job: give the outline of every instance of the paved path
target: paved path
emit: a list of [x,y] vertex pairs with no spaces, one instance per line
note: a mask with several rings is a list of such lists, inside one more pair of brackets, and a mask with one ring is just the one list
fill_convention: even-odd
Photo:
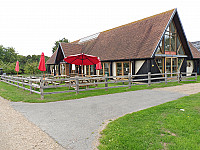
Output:
[[82,150],[91,150],[95,148],[95,140],[98,136],[98,131],[102,126],[105,121],[113,118],[117,118],[126,114],[157,105],[180,98],[181,97],[191,94],[191,91],[195,89],[194,87],[198,87],[198,90],[195,90],[195,93],[200,92],[200,84],[189,84],[181,86],[149,90],[134,91],[123,93],[112,94],[108,95],[98,96],[73,100],[64,101],[47,103],[32,103],[12,102],[11,105],[17,110],[27,117],[29,120],[35,124],[61,144],[61,145],[67,149]]
[[29,121],[20,113],[15,110],[10,106],[9,101],[4,99],[0,97],[0,150],[30,150],[34,149],[41,150],[63,150],[65,149],[58,144],[47,134],[35,125]]

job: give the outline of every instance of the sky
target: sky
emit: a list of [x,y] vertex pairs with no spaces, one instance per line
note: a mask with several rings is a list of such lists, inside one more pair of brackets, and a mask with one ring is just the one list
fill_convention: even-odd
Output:
[[192,42],[195,41],[200,41],[200,0],[168,0],[166,1],[158,0],[89,0],[0,0],[0,45],[7,47],[13,47],[17,53],[24,56],[31,55],[40,55],[43,51],[46,56],[52,56],[52,48],[55,42],[63,38],[67,39],[71,42],[87,36],[135,21],[166,11],[177,8],[187,39]]

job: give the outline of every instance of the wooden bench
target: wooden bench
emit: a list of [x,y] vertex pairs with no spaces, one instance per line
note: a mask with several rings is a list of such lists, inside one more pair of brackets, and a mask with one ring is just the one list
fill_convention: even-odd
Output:
[[59,85],[61,83],[56,82],[52,82],[53,85]]

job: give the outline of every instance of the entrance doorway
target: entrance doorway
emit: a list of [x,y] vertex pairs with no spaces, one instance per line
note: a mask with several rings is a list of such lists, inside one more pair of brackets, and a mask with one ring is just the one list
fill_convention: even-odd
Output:
[[[164,58],[166,59],[165,62],[165,69],[167,73],[176,73],[178,70],[178,58],[174,58],[173,56],[172,58],[166,57],[168,58]],[[172,74],[171,75],[172,77]]]

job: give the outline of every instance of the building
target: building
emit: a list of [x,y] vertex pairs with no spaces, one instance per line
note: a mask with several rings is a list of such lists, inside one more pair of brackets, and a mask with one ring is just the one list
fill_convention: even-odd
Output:
[[[82,53],[93,55],[99,57],[101,60],[103,69],[99,71],[95,70],[95,65],[89,66],[84,66],[84,74],[91,75],[98,74],[103,75],[107,74],[116,76],[121,75],[128,75],[128,73],[135,74],[145,74],[149,72],[154,73],[162,73],[166,72],[171,73],[180,71],[182,72],[198,70],[199,66],[199,61],[197,61],[200,57],[196,48],[189,44],[185,34],[176,8],[168,11],[137,21],[124,25],[108,30],[94,34],[70,43],[60,43],[58,48],[56,51],[47,62],[49,73],[60,74],[64,74],[68,75],[73,72],[72,65],[62,61],[66,56]],[[76,66],[74,72],[80,73],[80,66]],[[192,66],[187,64],[196,64]]]
[[195,48],[197,48],[198,51],[200,51],[200,41],[194,41],[196,42],[191,42]]

